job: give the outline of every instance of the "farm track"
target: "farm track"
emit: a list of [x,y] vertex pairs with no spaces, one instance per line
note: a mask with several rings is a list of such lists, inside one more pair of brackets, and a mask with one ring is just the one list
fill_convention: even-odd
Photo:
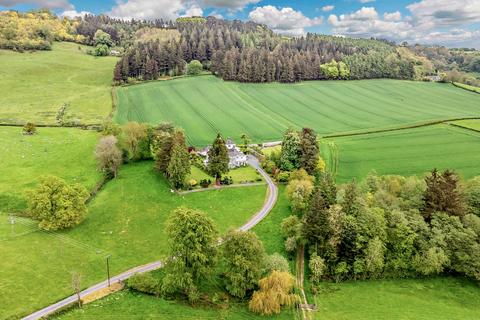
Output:
[[[268,191],[264,205],[246,224],[239,228],[239,230],[244,231],[250,230],[263,220],[268,215],[275,205],[278,197],[278,189],[276,185],[267,173],[261,168],[258,160],[251,155],[248,160],[249,165],[258,170],[268,184]],[[29,320],[40,319],[66,308],[77,301],[77,297],[75,294],[42,309],[23,318],[25,320]],[[142,266],[136,267],[111,278],[109,283],[114,283],[123,281],[139,273],[143,273],[159,269],[163,267],[163,261],[156,261]],[[108,280],[105,280],[86,289],[80,293],[80,297],[83,298],[103,289],[108,288],[109,284]]]

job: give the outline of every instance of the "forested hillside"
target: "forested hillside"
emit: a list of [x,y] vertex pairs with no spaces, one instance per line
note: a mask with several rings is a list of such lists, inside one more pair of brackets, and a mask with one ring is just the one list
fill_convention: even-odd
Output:
[[132,47],[118,64],[115,73],[115,80],[119,82],[127,82],[129,77],[146,80],[155,79],[164,75],[175,76],[183,74],[185,70],[184,65],[194,60],[200,61],[206,70],[210,70],[223,79],[244,82],[292,82],[306,80],[335,79],[361,79],[382,78],[413,79],[419,75],[418,70],[421,60],[406,57],[395,44],[377,40],[356,39],[309,34],[299,38],[286,38],[275,34],[265,26],[249,22],[219,20],[212,17],[204,19],[185,19],[177,20],[176,27],[181,34],[180,40],[142,42]]

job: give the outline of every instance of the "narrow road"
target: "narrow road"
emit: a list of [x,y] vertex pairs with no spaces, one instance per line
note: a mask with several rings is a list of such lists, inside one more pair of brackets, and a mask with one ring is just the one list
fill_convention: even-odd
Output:
[[[248,156],[248,164],[257,170],[262,176],[268,184],[268,192],[266,200],[261,210],[252,217],[246,224],[238,229],[242,231],[247,231],[251,229],[267,216],[273,208],[277,200],[278,194],[278,188],[267,173],[262,169],[258,160],[258,159],[253,156]],[[42,309],[23,318],[25,320],[36,320],[47,316],[77,301],[77,297],[75,294],[56,303]],[[123,281],[138,273],[144,273],[162,268],[163,264],[162,261],[157,261],[143,266],[139,266],[111,278],[111,283]],[[108,287],[108,281],[106,280],[84,290],[80,293],[80,297],[82,298],[99,290]]]

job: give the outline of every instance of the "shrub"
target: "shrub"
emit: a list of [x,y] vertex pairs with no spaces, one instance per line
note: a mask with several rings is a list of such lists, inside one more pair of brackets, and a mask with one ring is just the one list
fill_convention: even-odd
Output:
[[187,74],[190,75],[198,75],[202,72],[203,68],[203,66],[201,62],[197,60],[192,60],[187,66]]
[[277,178],[278,182],[283,183],[287,183],[289,181],[290,177],[290,172],[284,171],[283,171],[279,173]]
[[36,132],[36,125],[34,124],[35,123],[29,122],[25,124],[23,128],[23,134],[26,135],[34,135]]
[[153,276],[151,273],[145,273],[141,274],[137,274],[132,277],[126,281],[126,286],[130,289],[147,294],[153,295],[157,296],[157,297],[161,295],[161,281]]
[[221,185],[231,185],[233,184],[233,180],[232,177],[230,177],[224,176],[221,180],[221,182],[220,180]]
[[200,182],[200,186],[203,188],[207,188],[211,185],[212,181],[209,179],[202,179]]
[[192,179],[188,181],[189,186],[192,188],[196,187],[198,184],[198,182],[194,179]]
[[272,272],[273,271],[285,272],[289,272],[290,271],[289,264],[286,258],[278,253],[274,253],[274,254],[266,256],[265,260],[264,261],[264,272],[268,274]]

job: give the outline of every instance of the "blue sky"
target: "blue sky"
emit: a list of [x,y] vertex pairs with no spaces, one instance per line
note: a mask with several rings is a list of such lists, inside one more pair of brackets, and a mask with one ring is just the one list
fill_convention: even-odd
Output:
[[311,32],[359,37],[378,37],[400,42],[435,44],[458,47],[463,46],[480,48],[480,0],[317,0],[313,1],[305,0],[296,1],[278,0],[109,0],[102,1],[86,0],[0,0],[0,9],[28,10],[32,8],[47,7],[60,14],[72,16],[86,12],[97,14],[104,13],[121,18],[144,18],[148,19],[161,18],[174,19],[179,16],[190,15],[213,15],[230,19],[252,20],[267,25],[280,34],[299,35]]

